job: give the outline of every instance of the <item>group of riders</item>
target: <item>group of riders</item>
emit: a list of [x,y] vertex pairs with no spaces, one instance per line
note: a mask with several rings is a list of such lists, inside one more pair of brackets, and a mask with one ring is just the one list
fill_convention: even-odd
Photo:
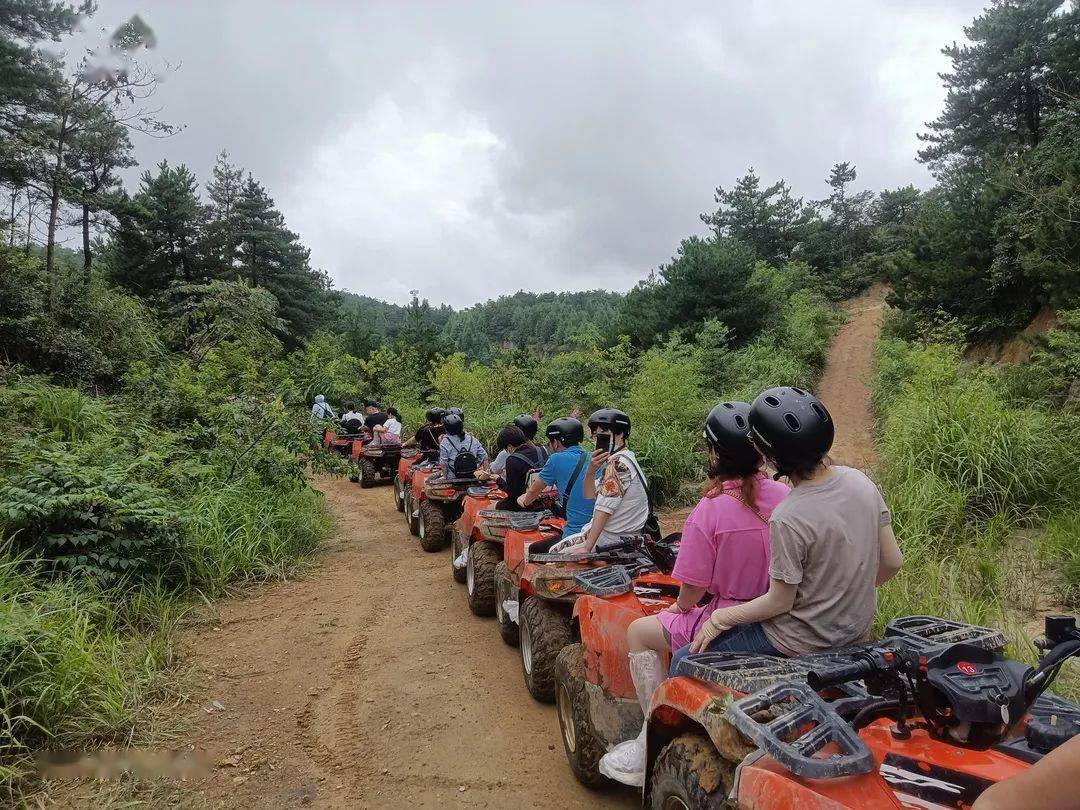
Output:
[[[628,629],[629,668],[638,698],[647,716],[650,698],[668,674],[662,654],[672,654],[671,672],[683,655],[704,651],[794,656],[847,646],[867,638],[876,617],[876,590],[899,571],[902,559],[891,525],[890,513],[876,484],[859,470],[830,463],[828,456],[836,429],[827,408],[809,392],[792,386],[764,390],[753,402],[722,402],[707,414],[703,433],[708,449],[708,476],[701,499],[686,519],[672,576],[682,584],[676,602],[658,614],[637,619]],[[516,511],[539,509],[543,491],[555,487],[566,523],[562,538],[550,551],[571,554],[588,553],[602,540],[658,532],[647,480],[630,445],[632,419],[620,409],[601,408],[584,423],[572,416],[555,419],[545,428],[546,447],[536,442],[539,415],[521,414],[497,434],[494,460],[467,428],[460,408],[430,408],[423,424],[402,446],[416,448],[449,477],[497,480],[505,495],[496,508]],[[612,779],[640,786],[645,765],[645,727],[639,736],[614,747],[603,758],[600,769]],[[369,404],[363,422],[376,441],[401,430],[397,411]],[[313,419],[333,418],[331,407],[320,396],[311,410]],[[596,448],[583,448],[586,426]]]

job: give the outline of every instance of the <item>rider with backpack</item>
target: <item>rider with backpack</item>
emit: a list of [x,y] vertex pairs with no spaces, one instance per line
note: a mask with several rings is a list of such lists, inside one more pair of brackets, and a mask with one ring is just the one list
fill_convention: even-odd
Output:
[[452,410],[443,419],[445,434],[439,441],[439,464],[449,477],[460,479],[473,478],[480,467],[487,459],[487,454],[479,441],[473,436],[465,431],[463,415]]
[[[526,447],[537,448],[542,455],[541,466],[545,463],[548,456],[547,451],[533,442],[534,438],[538,430],[538,421],[532,414],[522,414],[514,418],[512,424],[520,429],[524,433]],[[506,449],[500,448],[500,451],[490,465],[490,471],[497,475],[502,475],[509,455]]]
[[422,454],[425,461],[436,461],[439,456],[439,443],[444,433],[442,421],[446,413],[445,409],[438,407],[432,407],[425,412],[425,424],[418,428],[414,436],[404,442],[402,446],[406,448],[417,447]]
[[528,487],[530,474],[543,468],[547,458],[546,453],[540,448],[528,442],[526,435],[518,425],[510,425],[501,430],[496,439],[496,445],[500,450],[500,455],[506,453],[502,476],[499,480],[500,488],[506,493],[506,497],[499,501],[495,508],[500,510],[517,511],[524,509],[518,503],[518,498],[525,493]]

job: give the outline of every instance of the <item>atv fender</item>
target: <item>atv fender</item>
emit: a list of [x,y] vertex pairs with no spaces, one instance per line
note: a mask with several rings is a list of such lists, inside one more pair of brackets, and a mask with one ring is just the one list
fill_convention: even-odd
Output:
[[[756,750],[756,746],[738,732],[723,716],[729,698],[743,696],[717,686],[685,677],[673,677],[664,681],[654,694],[648,724],[645,796],[649,795],[653,765],[661,749],[677,736],[688,731],[701,730],[710,738],[721,757],[735,767]],[[760,805],[748,804],[747,807],[779,807],[784,805]]]
[[574,604],[573,615],[578,626],[584,651],[587,680],[597,685],[608,695],[614,698],[624,698],[636,700],[636,693],[629,670],[627,634],[630,623],[646,614],[637,598],[630,593],[612,597],[580,596]]
[[607,696],[601,687],[587,679],[584,684],[584,692],[588,699],[589,713],[594,729],[607,743],[609,747],[626,740],[633,739],[640,732],[643,721],[643,714],[636,697],[630,699]]

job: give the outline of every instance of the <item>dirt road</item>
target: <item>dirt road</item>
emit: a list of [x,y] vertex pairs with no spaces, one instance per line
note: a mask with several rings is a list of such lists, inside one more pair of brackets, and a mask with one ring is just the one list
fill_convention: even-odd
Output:
[[879,284],[846,304],[848,320],[836,335],[829,349],[824,372],[816,393],[829,409],[837,425],[837,435],[830,455],[835,462],[867,470],[874,469],[877,461],[873,440],[873,422],[868,384],[872,373],[873,345],[879,333],[887,288]]
[[322,479],[318,482],[339,522],[318,567],[302,580],[260,588],[250,597],[221,603],[220,620],[187,638],[187,651],[202,681],[189,715],[194,727],[187,740],[204,750],[214,767],[209,778],[197,783],[192,798],[211,807],[391,807],[559,808],[636,806],[636,796],[629,791],[590,792],[576,782],[565,761],[554,708],[534,702],[524,688],[517,651],[503,644],[491,619],[478,619],[469,612],[462,591],[450,578],[448,552],[427,555],[410,535],[388,488],[364,490],[346,480]]

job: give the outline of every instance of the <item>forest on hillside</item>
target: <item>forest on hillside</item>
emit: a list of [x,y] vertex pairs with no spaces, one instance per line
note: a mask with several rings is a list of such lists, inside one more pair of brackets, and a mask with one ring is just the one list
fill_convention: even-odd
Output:
[[[428,403],[464,406],[468,427],[486,442],[515,414],[540,408],[545,417],[618,404],[634,418],[634,443],[660,502],[686,502],[700,490],[702,418],[718,400],[747,399],[774,384],[813,385],[842,316],[838,303],[881,281],[892,289],[873,385],[882,482],[907,559],[904,571],[883,593],[881,616],[933,612],[986,623],[1013,622],[1011,610],[1045,604],[1080,605],[1080,476],[1071,456],[1080,432],[1080,4],[1048,0],[994,0],[965,30],[966,42],[948,46],[944,108],[920,135],[933,186],[861,191],[854,157],[820,169],[830,191],[822,200],[800,198],[782,177],[715,178],[714,201],[664,262],[629,292],[519,292],[456,311],[417,297],[404,306],[378,301],[375,290],[336,291],[241,155],[221,154],[207,176],[172,161],[144,167],[137,184],[120,179],[138,164],[134,133],[167,137],[178,125],[149,101],[158,78],[144,63],[152,31],[137,17],[113,33],[105,58],[60,61],[43,45],[68,38],[81,10],[60,0],[0,1],[0,460],[0,707],[0,783],[10,799],[27,788],[33,750],[138,743],[148,707],[175,697],[176,630],[194,600],[221,597],[240,583],[284,577],[315,551],[331,520],[309,473],[342,474],[341,464],[323,454],[306,414],[312,398],[377,400],[397,406],[413,429]],[[1001,369],[971,363],[970,346],[1013,336],[1043,310],[1055,314],[1025,363]],[[1020,558],[1037,573],[1038,587],[1010,576]]]

